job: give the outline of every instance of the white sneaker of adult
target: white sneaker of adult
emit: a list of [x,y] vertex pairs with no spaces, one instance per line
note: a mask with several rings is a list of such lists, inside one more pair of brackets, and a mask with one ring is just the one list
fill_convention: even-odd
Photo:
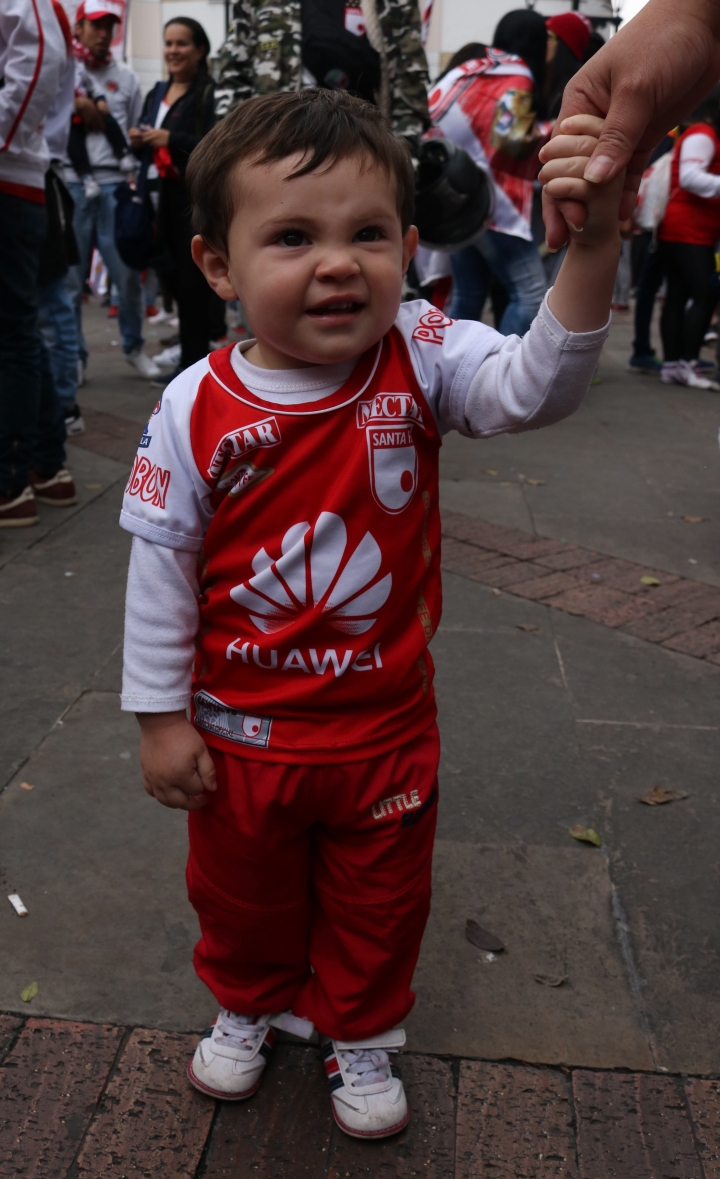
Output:
[[155,364],[164,367],[169,367],[174,368],[179,364],[181,356],[181,344],[168,346],[153,358]]
[[329,1040],[323,1050],[323,1059],[331,1093],[333,1116],[340,1129],[350,1136],[364,1139],[389,1137],[401,1131],[408,1124],[410,1113],[402,1082],[397,1069],[390,1059],[406,1041],[404,1029],[394,1029],[379,1036],[356,1042]]
[[698,362],[694,360],[688,361],[682,360],[677,363],[677,372],[675,378],[676,383],[689,387],[707,390],[720,390],[720,385],[704,374]]
[[187,1076],[193,1086],[203,1092],[223,1100],[239,1101],[251,1097],[259,1088],[265,1066],[271,1054],[275,1039],[275,1032],[269,1025],[270,1016],[255,1017],[236,1014],[222,1008],[215,1023],[202,1038],[187,1069]]
[[157,364],[140,349],[137,349],[124,355],[128,364],[132,366],[146,379],[151,380],[156,378],[161,375],[161,371]]
[[672,384],[676,383],[677,372],[678,368],[678,362],[663,362],[660,374],[660,379],[662,383]]

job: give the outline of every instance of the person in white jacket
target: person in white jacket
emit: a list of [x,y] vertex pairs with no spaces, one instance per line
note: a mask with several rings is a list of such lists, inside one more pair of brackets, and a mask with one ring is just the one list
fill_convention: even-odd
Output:
[[2,0],[0,7],[0,269],[0,527],[37,523],[37,498],[60,505],[75,501],[75,489],[65,465],[63,415],[50,372],[48,356],[39,334],[37,280],[40,251],[46,233],[45,176],[50,157],[43,133],[44,119],[56,95],[67,63],[67,46],[51,0]]

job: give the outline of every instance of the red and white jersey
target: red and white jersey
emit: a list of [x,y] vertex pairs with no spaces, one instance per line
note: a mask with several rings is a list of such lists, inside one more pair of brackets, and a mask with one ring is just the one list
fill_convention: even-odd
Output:
[[[136,536],[128,588],[123,706],[138,712],[184,708],[189,701],[189,656],[195,643],[192,699],[196,723],[210,743],[251,758],[314,763],[355,760],[396,747],[428,728],[435,715],[432,662],[426,649],[441,616],[438,456],[442,433],[452,428],[476,437],[546,425],[574,411],[588,385],[606,330],[579,337],[562,329],[545,304],[525,338],[504,337],[481,323],[451,320],[424,301],[403,304],[390,334],[359,359],[340,387],[319,369],[298,385],[298,374],[264,386],[237,346],[215,352],[177,377],[164,393],[143,435],[124,498],[121,524]],[[199,601],[190,588],[192,554],[198,554]]]
[[[532,241],[531,225],[533,184],[539,170],[538,151],[550,134],[550,124],[536,124],[533,106],[533,75],[521,57],[488,47],[485,58],[469,60],[447,74],[432,88],[428,100],[431,117],[444,136],[463,148],[495,182],[495,213],[489,228]],[[523,142],[534,130],[536,136],[534,150],[520,158],[512,153],[526,151]]]
[[[232,347],[215,352],[161,399],[145,433],[127,487],[121,522],[137,535],[181,548],[199,542],[200,625],[193,681],[194,717],[210,743],[251,756],[266,748],[275,759],[299,762],[345,760],[396,746],[428,728],[435,716],[432,661],[426,650],[440,616],[438,477],[439,427],[417,380],[402,334],[396,328],[359,360],[346,384],[324,400],[281,406],[261,400],[241,383],[232,365]],[[452,322],[430,307],[412,323],[419,344],[441,356],[443,330]],[[493,334],[486,329],[481,338],[491,347]]]

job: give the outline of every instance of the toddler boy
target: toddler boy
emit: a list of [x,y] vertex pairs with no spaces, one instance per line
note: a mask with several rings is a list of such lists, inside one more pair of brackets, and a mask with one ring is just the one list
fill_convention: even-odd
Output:
[[335,1120],[350,1135],[372,1139],[397,1133],[410,1118],[403,1086],[391,1057],[405,1041],[400,1024],[414,1003],[410,986],[428,913],[439,750],[429,642],[441,618],[438,449],[448,429],[474,438],[538,428],[574,412],[587,389],[604,340],[620,244],[617,220],[621,184],[592,189],[581,177],[602,122],[576,116],[544,150],[549,193],[587,205],[585,228],[575,231],[557,281],[526,337],[503,337],[480,322],[453,322],[424,301],[400,304],[403,276],[416,247],[411,156],[376,109],[339,91],[307,90],[249,100],[214,128],[192,155],[187,175],[195,214],[194,258],[221,299],[240,298],[256,338],[211,354],[169,384],[146,428],[126,491],[121,522],[134,536],[128,583],[123,707],[139,714],[144,788],[165,805],[189,810],[188,889],[202,928],[194,966],[222,1007],[215,1024],[201,1041],[187,1072],[194,1086],[219,1099],[242,1100],[258,1090],[277,1026],[320,1035]]

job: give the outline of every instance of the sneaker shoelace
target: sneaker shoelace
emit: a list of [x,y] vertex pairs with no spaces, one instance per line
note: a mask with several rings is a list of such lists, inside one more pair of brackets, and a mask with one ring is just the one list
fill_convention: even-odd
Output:
[[266,1035],[268,1024],[268,1017],[262,1016],[254,1020],[252,1016],[241,1015],[222,1009],[215,1024],[216,1032],[220,1033],[232,1047],[241,1048],[253,1048],[259,1039]]
[[347,1073],[357,1076],[358,1080],[351,1082],[351,1088],[358,1084],[369,1085],[391,1080],[391,1067],[388,1052],[382,1049],[368,1049],[356,1050],[344,1049],[337,1052],[341,1057]]

